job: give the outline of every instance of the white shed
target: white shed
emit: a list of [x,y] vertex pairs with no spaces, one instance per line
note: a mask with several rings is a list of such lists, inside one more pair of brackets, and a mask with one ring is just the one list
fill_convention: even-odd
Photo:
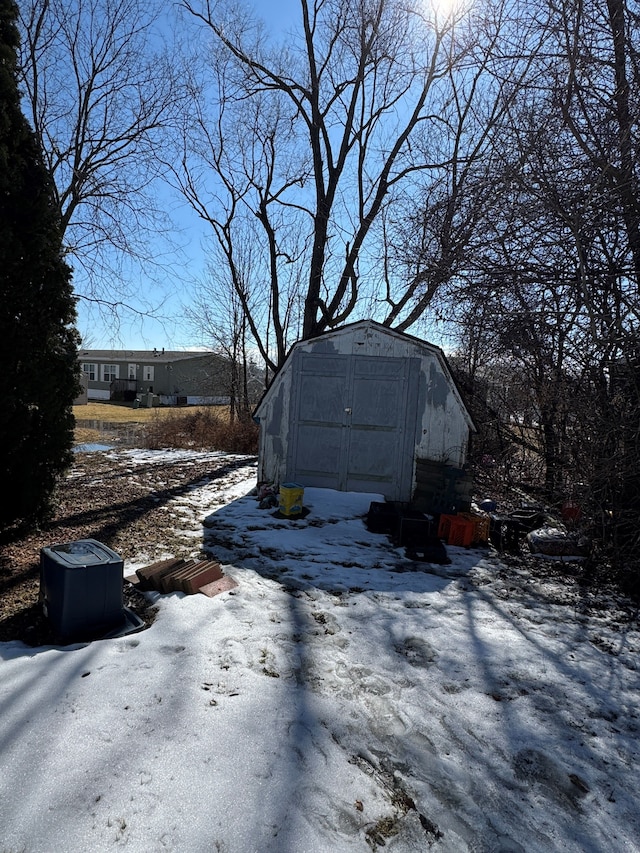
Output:
[[449,469],[460,470],[465,463],[470,433],[476,430],[449,370],[443,352],[436,346],[368,320],[354,323],[296,343],[256,409],[255,416],[260,425],[258,480],[279,484],[289,482],[344,491],[380,493],[390,500],[407,501],[415,499],[420,463],[441,463]]

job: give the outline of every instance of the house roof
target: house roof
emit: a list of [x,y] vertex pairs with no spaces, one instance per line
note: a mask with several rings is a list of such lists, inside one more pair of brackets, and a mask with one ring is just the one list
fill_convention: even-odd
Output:
[[80,349],[79,354],[80,361],[92,360],[99,361],[138,361],[147,362],[170,363],[181,360],[190,360],[200,358],[216,356],[212,351],[188,351],[150,350],[100,350]]

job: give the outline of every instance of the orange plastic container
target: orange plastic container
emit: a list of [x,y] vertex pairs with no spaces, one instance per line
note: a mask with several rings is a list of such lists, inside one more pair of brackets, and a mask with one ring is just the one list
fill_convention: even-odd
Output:
[[441,514],[439,521],[437,537],[443,539],[447,539],[448,537],[452,521],[458,517],[456,515],[446,514]]
[[472,544],[484,544],[488,543],[490,520],[488,516],[483,516],[470,513],[461,513],[460,515],[470,521],[474,526]]
[[474,531],[474,525],[472,521],[460,515],[452,517],[447,538],[447,544],[455,546],[468,547],[473,543]]

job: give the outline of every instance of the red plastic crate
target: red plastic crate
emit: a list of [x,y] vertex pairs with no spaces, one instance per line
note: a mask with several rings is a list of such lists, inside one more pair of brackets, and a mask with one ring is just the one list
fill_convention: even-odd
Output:
[[447,543],[453,546],[468,547],[472,544],[474,535],[474,523],[468,519],[459,515],[452,517],[450,524],[449,531],[447,539]]
[[487,544],[489,536],[489,532],[490,520],[489,516],[478,515],[471,513],[461,513],[460,515],[470,521],[473,525],[474,529],[473,533],[472,544]]
[[457,517],[456,515],[446,514],[441,514],[439,521],[437,536],[442,539],[447,539],[448,537],[452,521],[454,521]]

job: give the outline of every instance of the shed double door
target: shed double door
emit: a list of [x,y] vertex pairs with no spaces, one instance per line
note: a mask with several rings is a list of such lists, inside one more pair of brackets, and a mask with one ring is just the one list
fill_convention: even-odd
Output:
[[290,478],[304,485],[331,488],[336,490],[379,493],[392,500],[409,500],[412,486],[418,391],[419,359],[356,355],[325,354],[297,352],[293,369],[291,424],[287,470]]

